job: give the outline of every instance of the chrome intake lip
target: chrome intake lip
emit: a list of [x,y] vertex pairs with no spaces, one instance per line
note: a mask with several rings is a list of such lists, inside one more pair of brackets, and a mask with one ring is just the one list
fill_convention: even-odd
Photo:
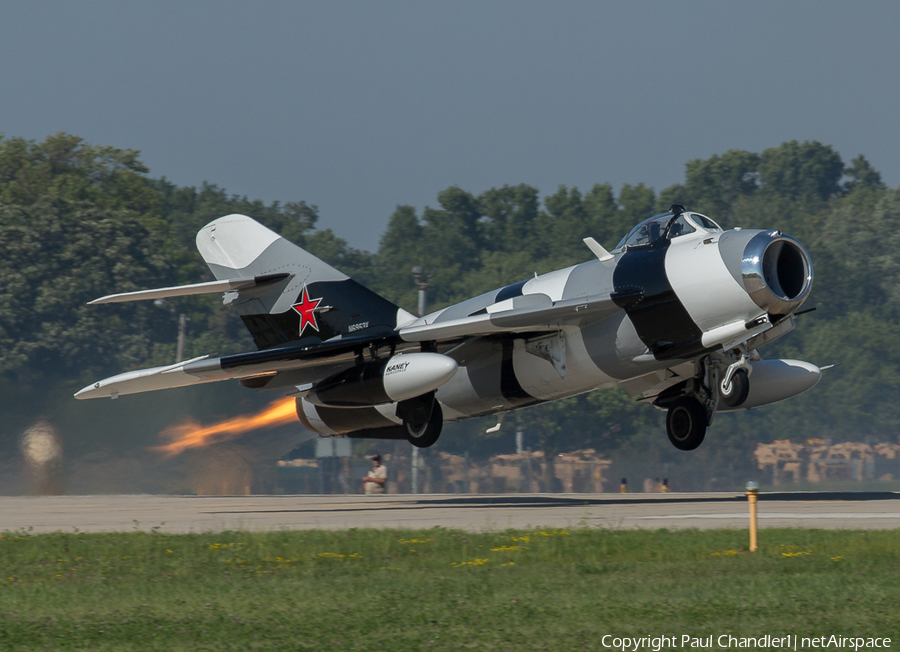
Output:
[[748,242],[744,250],[741,262],[742,280],[746,290],[754,302],[769,313],[779,315],[789,314],[797,309],[807,298],[811,289],[813,277],[813,268],[811,259],[807,251],[799,241],[776,230],[760,232]]

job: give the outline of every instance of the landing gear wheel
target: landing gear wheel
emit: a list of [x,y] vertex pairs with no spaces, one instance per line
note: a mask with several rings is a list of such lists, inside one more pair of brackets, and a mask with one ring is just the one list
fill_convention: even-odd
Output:
[[683,396],[675,401],[668,410],[666,418],[666,425],[667,433],[671,443],[680,450],[688,451],[696,449],[703,441],[707,427],[707,420],[706,411],[701,403],[697,399],[690,396]]
[[746,371],[742,369],[738,369],[732,376],[730,386],[730,392],[726,393],[720,386],[720,392],[721,400],[729,407],[738,407],[744,403],[749,395],[750,387],[750,382]]
[[404,421],[407,441],[418,448],[426,448],[432,446],[438,439],[442,431],[443,419],[442,411],[439,404],[435,399],[429,418],[425,421],[419,424],[414,424],[409,421]]

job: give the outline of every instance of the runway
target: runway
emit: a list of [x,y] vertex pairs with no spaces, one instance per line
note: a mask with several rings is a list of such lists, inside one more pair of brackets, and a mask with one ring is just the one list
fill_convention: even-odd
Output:
[[[0,497],[0,533],[21,530],[36,532],[105,532],[155,529],[175,533],[238,530],[385,528],[420,528],[443,527],[475,531],[493,531],[537,527],[634,529],[747,528],[749,508],[744,494],[731,493],[664,494],[396,495],[366,497],[351,495],[230,496],[119,495],[79,496]],[[835,493],[799,492],[759,494],[759,526],[841,529],[900,529],[900,492]]]

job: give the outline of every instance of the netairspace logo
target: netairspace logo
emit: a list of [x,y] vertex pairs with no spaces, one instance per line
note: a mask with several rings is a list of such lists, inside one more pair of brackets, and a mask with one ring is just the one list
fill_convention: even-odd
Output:
[[735,649],[819,650],[836,649],[850,650],[871,649],[879,648],[884,649],[891,647],[891,639],[879,637],[846,637],[834,635],[825,635],[817,637],[800,637],[796,635],[775,636],[767,635],[756,637],[738,637],[728,634],[723,634],[718,636],[694,637],[689,635],[673,636],[664,635],[635,638],[604,635],[601,640],[601,645],[606,648],[623,652],[639,652],[643,651],[656,652],[666,649]]

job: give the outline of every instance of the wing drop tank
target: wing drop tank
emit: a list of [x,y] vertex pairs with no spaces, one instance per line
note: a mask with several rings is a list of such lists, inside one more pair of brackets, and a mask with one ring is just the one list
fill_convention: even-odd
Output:
[[726,412],[741,409],[748,409],[777,402],[797,395],[810,389],[821,379],[822,373],[821,369],[815,365],[804,361],[785,359],[750,361],[752,370],[749,377],[749,393],[747,399],[737,408],[729,408],[720,402],[719,412]]
[[315,405],[330,407],[367,407],[406,400],[425,394],[436,389],[451,379],[457,370],[457,362],[444,354],[424,353],[400,353],[384,360],[363,363],[329,377],[320,382],[306,395],[306,400]]

